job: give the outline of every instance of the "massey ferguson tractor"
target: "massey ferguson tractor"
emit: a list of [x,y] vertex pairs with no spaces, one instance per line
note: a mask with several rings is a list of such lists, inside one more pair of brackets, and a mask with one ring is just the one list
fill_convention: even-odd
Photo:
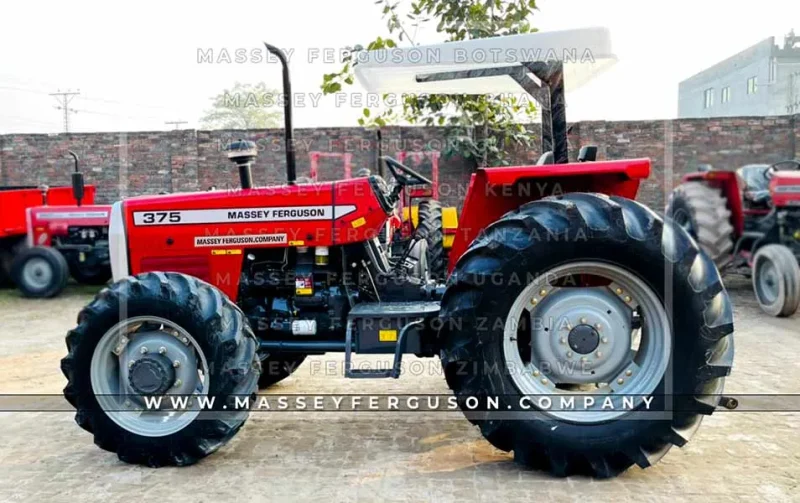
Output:
[[772,164],[753,164],[742,167],[735,172],[714,170],[707,165],[697,172],[684,175],[682,184],[674,190],[667,207],[667,214],[688,232],[723,272],[737,272],[751,277],[756,298],[763,311],[773,316],[784,317],[793,316],[800,304],[800,180],[800,160],[787,160]]
[[[410,240],[402,260],[391,260],[376,237],[396,207],[403,188],[430,183],[425,177],[392,158],[383,157],[389,175],[297,185],[289,99],[285,109],[287,185],[253,188],[250,165],[257,152],[249,141],[233,142],[228,155],[238,166],[241,190],[137,197],[113,204],[110,228],[113,283],[84,308],[66,339],[68,353],[60,365],[68,381],[64,396],[77,409],[76,420],[101,448],[116,453],[122,461],[155,467],[193,464],[227,443],[245,424],[254,393],[287,377],[308,354],[343,353],[346,378],[398,378],[403,356],[439,357],[455,402],[492,445],[513,453],[517,462],[562,476],[578,473],[610,478],[634,464],[645,468],[657,462],[673,445],[684,446],[717,406],[735,407],[735,400],[721,395],[733,358],[733,310],[715,265],[684,229],[634,201],[641,180],[651,172],[649,159],[594,161],[587,148],[578,163],[568,163],[564,85],[579,85],[615,59],[605,28],[519,35],[368,53],[355,68],[358,80],[370,92],[495,93],[522,86],[542,104],[544,156],[541,165],[479,169],[472,175],[450,257],[446,285],[429,278],[424,239]],[[393,354],[392,368],[354,368],[352,354]],[[265,46],[282,62],[284,93],[291,94],[287,59],[278,47]],[[187,406],[157,405],[152,398],[187,397]],[[499,64],[476,58],[499,50],[504,58]],[[580,63],[569,56],[574,49],[593,57]]]
[[0,187],[0,261],[0,275],[12,280],[26,297],[45,298],[54,297],[64,289],[70,276],[80,283],[91,285],[104,285],[111,277],[108,246],[108,228],[111,206],[93,205],[95,193],[94,186],[85,186],[77,155],[70,151],[74,161],[75,170],[72,175],[72,187]]

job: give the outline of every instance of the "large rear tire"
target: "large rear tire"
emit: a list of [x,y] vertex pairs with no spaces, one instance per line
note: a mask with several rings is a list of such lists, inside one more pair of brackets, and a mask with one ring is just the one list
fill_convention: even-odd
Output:
[[12,266],[12,275],[15,283],[24,296],[34,298],[48,298],[55,297],[63,291],[69,279],[69,268],[65,258],[59,251],[49,247],[38,247],[28,248],[17,255]]
[[[678,226],[664,222],[646,207],[624,198],[578,193],[528,203],[492,224],[458,261],[442,302],[441,355],[446,378],[469,420],[478,426],[486,439],[499,449],[514,452],[515,461],[559,475],[588,474],[602,478],[616,476],[634,463],[643,468],[655,463],[674,445],[683,446],[699,427],[701,416],[713,413],[733,361],[732,307],[714,264]],[[549,397],[555,405],[563,397],[575,397],[579,404],[586,392],[598,402],[578,410],[549,408],[535,397]],[[498,408],[477,407],[470,397],[499,399]],[[627,397],[636,400],[635,410],[625,410],[618,401]],[[615,411],[599,409],[605,397],[614,401]],[[653,398],[649,408],[639,401],[643,395]],[[637,327],[641,327],[635,352]]]
[[431,278],[437,280],[445,280],[447,272],[447,255],[444,245],[444,235],[441,204],[435,200],[427,199],[420,202],[418,206],[418,224],[415,231],[416,237],[425,239],[427,243],[427,260],[429,273]]
[[793,315],[800,305],[800,268],[797,259],[788,247],[778,244],[771,244],[759,248],[754,257],[752,268],[753,272],[752,277],[753,287],[756,298],[762,310],[769,315],[779,317],[788,317]]
[[[153,467],[192,464],[215,451],[230,440],[245,423],[249,411],[237,405],[237,398],[251,402],[257,389],[259,362],[256,353],[257,341],[242,312],[215,287],[190,276],[174,273],[147,273],[124,279],[104,289],[79,313],[78,326],[66,335],[68,354],[60,363],[68,382],[63,395],[77,410],[75,419],[80,426],[94,435],[94,441],[100,448],[116,453],[121,461]],[[145,397],[163,397],[162,408],[169,397],[188,397],[194,400],[189,408],[160,412],[147,404]],[[212,406],[207,401],[202,411],[197,407],[203,398],[214,401]]]
[[83,285],[90,285],[97,286],[106,284],[110,280],[112,275],[110,265],[98,265],[91,267],[87,267],[78,262],[70,264],[70,274],[77,282]]
[[302,363],[306,359],[306,355],[295,355],[291,356],[285,355],[269,356],[261,359],[261,365],[262,371],[258,383],[259,389],[265,389],[285,379],[295,372]]
[[722,267],[731,261],[734,247],[733,235],[734,229],[730,221],[731,213],[721,191],[701,182],[686,182],[673,190],[666,209],[666,215],[682,227],[696,240],[703,251],[708,254],[718,267]]

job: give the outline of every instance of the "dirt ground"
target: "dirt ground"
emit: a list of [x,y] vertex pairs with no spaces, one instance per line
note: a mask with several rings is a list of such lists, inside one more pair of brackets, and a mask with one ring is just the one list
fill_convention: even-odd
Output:
[[[199,501],[466,501],[581,501],[726,501],[733,500],[800,501],[800,413],[721,411],[706,420],[693,440],[683,449],[674,448],[657,466],[643,471],[635,467],[616,479],[601,482],[581,477],[559,479],[517,467],[508,455],[491,447],[460,414],[438,414],[432,417],[388,414],[256,412],[233,441],[194,467],[155,470],[121,463],[116,456],[93,446],[91,436],[76,425],[70,412],[0,412],[0,502],[11,501]],[[65,352],[64,337],[81,307],[92,297],[93,290],[73,287],[58,299],[43,301],[21,299],[14,291],[0,291],[0,394],[60,393],[64,383],[58,364]],[[736,308],[736,361],[725,391],[729,394],[760,393],[797,393],[800,388],[800,315],[778,320],[761,314],[754,302],[748,282],[731,277],[727,280]],[[338,360],[338,354],[309,359],[292,378],[274,388],[271,393],[448,393],[443,378],[435,373],[392,380],[349,380],[329,374],[327,361]]]

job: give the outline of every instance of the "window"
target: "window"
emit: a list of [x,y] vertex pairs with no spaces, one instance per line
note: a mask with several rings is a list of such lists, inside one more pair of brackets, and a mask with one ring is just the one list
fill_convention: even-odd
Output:
[[704,91],[704,108],[707,109],[712,107],[713,106],[714,98],[714,92],[713,88],[709,88]]
[[747,80],[747,94],[749,95],[756,94],[758,90],[758,86],[757,77],[752,77]]
[[731,91],[729,86],[727,86],[721,89],[721,102],[722,104],[729,103],[730,101],[731,95]]

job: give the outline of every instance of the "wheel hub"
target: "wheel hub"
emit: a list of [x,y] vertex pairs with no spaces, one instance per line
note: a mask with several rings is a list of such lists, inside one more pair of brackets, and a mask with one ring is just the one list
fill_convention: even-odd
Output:
[[176,378],[176,373],[172,363],[168,358],[159,354],[143,357],[135,361],[129,370],[128,376],[130,387],[140,395],[163,395],[174,385]]
[[600,336],[597,330],[591,326],[586,324],[582,324],[575,327],[569,332],[568,341],[570,348],[574,351],[580,354],[588,354],[594,351],[600,344]]

